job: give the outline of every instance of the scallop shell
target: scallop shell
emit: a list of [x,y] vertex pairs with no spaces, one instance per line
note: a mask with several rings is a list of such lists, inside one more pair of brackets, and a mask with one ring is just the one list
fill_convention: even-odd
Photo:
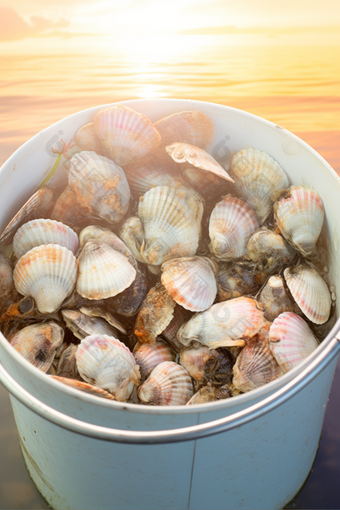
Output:
[[127,107],[120,105],[101,110],[96,116],[94,122],[94,128],[101,145],[107,152],[117,165],[123,166],[143,158],[158,149],[161,143],[161,136],[151,123],[147,117]]
[[144,241],[144,233],[142,223],[138,216],[134,216],[127,219],[123,224],[121,228],[119,233],[120,237],[136,259],[140,262],[144,263],[145,262],[140,253],[141,247]]
[[52,220],[58,221],[71,227],[83,225],[85,222],[88,223],[89,212],[91,208],[87,206],[70,186],[67,186],[55,202],[54,207],[50,216]]
[[162,266],[162,272],[161,280],[167,291],[176,303],[191,311],[203,311],[210,307],[214,302],[217,292],[217,288],[215,276],[216,267],[212,261],[205,257],[200,257],[187,257],[172,259],[166,262]]
[[203,386],[200,390],[195,393],[187,403],[186,405],[190,405],[203,404],[209,402],[213,402],[218,400],[216,396],[219,390],[219,388],[215,386],[211,385],[205,385],[207,386]]
[[51,313],[59,309],[65,298],[71,294],[75,286],[77,275],[77,270],[76,259],[71,251],[64,247],[57,245],[49,244],[36,247],[29,251],[19,259],[14,270],[14,283],[17,291],[24,296],[28,297],[31,296],[35,301],[39,312],[44,314]]
[[100,318],[92,318],[77,310],[62,310],[62,315],[67,327],[71,330],[76,337],[81,340],[88,336],[96,334],[101,335],[115,336],[117,334],[117,330],[111,326],[104,320]]
[[233,180],[226,171],[212,156],[202,149],[198,147],[185,143],[174,143],[165,147],[168,153],[176,163],[188,163],[193,166],[211,173],[225,180],[233,182]]
[[198,194],[189,191],[182,186],[175,189],[163,186],[149,190],[139,201],[138,213],[144,229],[144,241],[141,247],[141,255],[145,262],[154,265],[160,265],[167,260],[178,257],[191,256],[195,254],[197,249],[201,230],[201,222],[203,211],[203,204]]
[[176,113],[157,121],[154,125],[160,134],[162,139],[162,145],[168,145],[177,142],[188,144],[204,149],[204,148],[211,143],[214,131],[214,126],[212,121],[209,117],[198,110],[194,110],[192,111],[184,111]]
[[257,215],[261,224],[265,221],[279,192],[285,190],[289,185],[287,175],[278,163],[266,153],[250,147],[240,151],[233,156],[231,162],[231,174],[235,180],[234,187],[238,194],[247,201]]
[[106,391],[89,384],[85,383],[81,381],[63,377],[57,376],[50,376],[61,383],[83,392],[102,398],[112,400],[116,400],[114,396]]
[[103,319],[115,329],[124,334],[127,334],[127,332],[120,322],[110,313],[102,310],[98,307],[91,307],[81,306],[79,309],[80,312],[90,317],[98,318],[102,318]]
[[195,389],[197,391],[203,386],[212,383],[220,385],[232,382],[232,374],[233,360],[231,355],[227,349],[210,350],[206,347],[201,347],[197,349],[185,349],[181,351],[179,362],[181,366],[186,369],[194,381]]
[[53,191],[46,187],[44,187],[33,194],[18,212],[11,221],[2,233],[0,237],[0,248],[9,245],[19,227],[25,223],[33,219],[43,217],[47,212],[53,200]]
[[78,345],[74,344],[70,344],[63,352],[60,357],[57,368],[56,375],[60,377],[75,379],[80,378],[76,362],[76,353],[78,349]]
[[285,287],[284,279],[279,275],[270,277],[257,298],[259,302],[263,305],[265,318],[271,322],[282,313],[289,311],[299,313],[299,308],[289,295]]
[[72,187],[77,194],[80,201],[93,212],[92,216],[96,216],[112,224],[116,223],[122,220],[128,210],[131,193],[129,187],[126,177],[123,171],[119,166],[109,159],[89,151],[85,151],[76,154],[71,158],[68,170],[68,176],[69,186]]
[[248,243],[247,250],[249,258],[257,264],[258,269],[267,273],[268,274],[272,274],[278,271],[284,264],[288,264],[292,262],[296,255],[294,251],[283,238],[280,234],[274,232],[265,227],[263,227],[253,234]]
[[[5,300],[11,293],[13,289],[13,273],[11,265],[7,257],[0,253],[0,294],[1,300]],[[1,309],[1,302],[0,304],[0,311]]]
[[298,250],[305,256],[309,256],[313,253],[323,225],[324,219],[324,210],[322,201],[319,194],[314,189],[303,186],[293,186],[288,190],[287,197],[282,198],[274,204],[275,217],[279,228],[283,236]]
[[145,298],[148,292],[148,280],[145,274],[142,270],[138,269],[137,272],[136,277],[132,284],[126,289],[122,292],[116,296],[109,299],[109,306],[117,313],[126,317],[131,317],[135,315],[140,309]]
[[183,347],[177,339],[177,333],[180,327],[192,317],[192,312],[186,310],[181,306],[176,304],[176,305],[173,311],[173,317],[170,322],[168,326],[166,327],[162,333],[162,335],[176,352],[180,352]]
[[147,295],[142,307],[137,316],[135,324],[134,334],[137,336],[140,343],[148,343],[155,344],[156,339],[165,329],[170,323],[173,317],[174,311],[176,304],[175,302],[162,285],[159,284],[155,287],[151,288]]
[[218,301],[225,301],[229,299],[240,297],[247,294],[251,294],[259,290],[260,285],[256,278],[255,273],[254,266],[246,262],[240,261],[236,263],[230,263],[221,265],[217,275],[218,293],[219,298]]
[[78,348],[76,355],[78,369],[81,376],[85,381],[106,391],[113,394],[118,401],[126,401],[130,396],[134,385],[139,385],[140,379],[139,369],[132,354],[126,346],[116,338],[105,335],[91,335],[82,340]]
[[236,346],[245,346],[245,340],[254,336],[266,323],[262,310],[262,306],[253,299],[246,297],[238,298],[215,304],[204,312],[196,314],[189,322],[183,325],[178,332],[177,337],[183,346],[188,346],[194,342],[197,342],[208,347],[209,349],[221,347]]
[[115,296],[120,293],[132,284],[136,277],[136,271],[124,255],[114,250],[104,243],[95,241],[88,241],[79,256],[78,262],[79,272],[77,283],[77,292],[82,296],[91,300],[99,300]]
[[63,329],[54,322],[49,323],[29,325],[22,329],[11,338],[9,342],[15,350],[34,366],[43,372],[47,372],[51,365],[55,356],[56,350],[63,342],[64,334]]
[[278,316],[271,325],[269,333],[270,347],[276,360],[285,373],[299,364],[304,359],[310,355],[318,346],[318,342],[308,325],[299,315],[289,312],[285,312]]
[[102,150],[99,142],[94,131],[94,123],[92,122],[84,125],[80,127],[77,131],[75,135],[75,144],[79,147],[80,151],[93,151],[99,154],[103,151]]
[[176,363],[167,361],[158,365],[151,373],[148,379],[140,387],[138,393],[139,399],[144,403],[150,405],[184,405],[189,401],[193,394],[193,389],[191,379],[187,371]]
[[304,262],[295,268],[286,268],[284,272],[284,276],[288,287],[295,301],[306,317],[316,324],[324,324],[328,319],[330,315],[332,301],[330,293],[327,285],[315,267]]
[[69,250],[74,254],[76,254],[79,244],[78,236],[71,228],[59,222],[47,219],[37,219],[29,222],[20,227],[13,239],[13,249],[15,254],[18,259],[22,257],[26,252],[37,246],[52,244],[63,246]]
[[166,344],[158,339],[155,345],[137,343],[133,351],[136,362],[140,367],[141,379],[143,382],[149,376],[153,369],[161,363],[167,361],[175,361],[176,356],[173,350]]
[[281,376],[283,372],[272,354],[267,336],[260,339],[256,336],[247,341],[247,345],[242,350],[237,359],[233,369],[234,374],[233,381],[234,386],[239,390],[243,392],[247,392],[260,387],[276,379]]
[[123,254],[129,261],[132,266],[137,270],[138,266],[136,260],[132,253],[122,240],[114,233],[108,229],[98,226],[93,225],[89,226],[82,230],[79,236],[80,247],[82,248],[89,240],[93,240],[103,242],[115,250]]
[[247,253],[247,245],[250,238],[259,226],[255,213],[244,200],[228,195],[215,206],[211,214],[209,224],[209,234],[211,241],[209,247],[212,253],[221,260],[229,260],[239,258],[243,256]]

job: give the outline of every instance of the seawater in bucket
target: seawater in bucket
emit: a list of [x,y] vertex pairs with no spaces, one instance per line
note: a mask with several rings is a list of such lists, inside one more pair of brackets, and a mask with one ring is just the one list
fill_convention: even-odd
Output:
[[[29,472],[38,489],[53,508],[58,509],[236,509],[280,509],[299,491],[308,475],[317,451],[325,409],[340,346],[339,318],[332,331],[316,350],[300,365],[277,380],[249,393],[219,402],[186,407],[164,408],[106,401],[60,385],[31,366],[0,336],[0,379],[12,394],[11,399],[22,450]],[[312,186],[318,190],[324,203],[330,264],[329,282],[340,297],[340,205],[340,179],[327,163],[306,144],[282,128],[245,112],[218,105],[195,101],[154,99],[129,101],[123,103],[146,115],[153,121],[179,111],[197,109],[210,116],[216,126],[214,139],[208,151],[222,159],[249,145],[267,152],[280,163],[293,183]],[[50,147],[61,136],[68,141],[80,126],[91,121],[97,111],[108,105],[103,105],[68,117],[38,134],[14,153],[0,170],[0,231],[36,189],[53,163]],[[337,301],[337,319],[340,311]]]

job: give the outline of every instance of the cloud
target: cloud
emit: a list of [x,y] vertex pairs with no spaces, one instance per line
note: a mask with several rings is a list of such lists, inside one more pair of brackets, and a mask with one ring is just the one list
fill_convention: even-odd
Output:
[[6,42],[20,40],[29,37],[34,37],[44,35],[48,35],[51,30],[55,32],[56,29],[65,28],[69,26],[69,21],[62,18],[55,21],[48,19],[42,16],[34,15],[31,16],[29,22],[25,21],[12,7],[0,7],[0,42]]

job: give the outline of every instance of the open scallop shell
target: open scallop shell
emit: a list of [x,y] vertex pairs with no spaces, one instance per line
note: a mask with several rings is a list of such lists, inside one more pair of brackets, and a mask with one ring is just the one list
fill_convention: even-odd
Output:
[[184,111],[176,113],[157,121],[154,125],[160,134],[162,139],[162,145],[168,145],[176,142],[188,144],[204,149],[211,141],[213,136],[214,128],[213,122],[208,116],[197,110],[191,111]]
[[247,201],[257,215],[261,224],[265,221],[279,192],[285,190],[289,185],[288,178],[286,174],[279,164],[265,152],[250,147],[240,151],[233,156],[231,162],[231,174],[235,180],[234,187],[238,194]]
[[303,186],[292,186],[288,191],[286,196],[277,201],[274,206],[275,217],[279,228],[283,236],[298,250],[305,256],[309,256],[313,253],[323,225],[324,219],[324,210],[322,201],[320,196],[314,189]]
[[327,285],[315,267],[307,263],[303,263],[295,268],[286,268],[284,272],[284,276],[288,287],[295,301],[306,317],[316,324],[324,324],[328,319],[330,315],[332,301],[330,293]]
[[72,252],[62,246],[50,244],[36,247],[31,250],[21,257],[17,263],[14,270],[14,283],[16,288],[19,293],[26,297],[32,296],[35,301],[39,312],[44,314],[51,313],[59,309],[64,300],[71,294],[75,286],[77,275],[77,270],[76,259]]
[[146,116],[139,113],[127,107],[120,105],[101,110],[96,116],[94,122],[94,128],[101,145],[113,159],[117,165],[123,166],[138,160],[144,157],[158,149],[161,143],[161,136]]
[[270,347],[275,358],[284,371],[287,372],[298,364],[312,353],[318,346],[318,342],[308,325],[299,315],[289,312],[285,312],[278,316],[271,325],[269,333]]
[[250,238],[259,226],[256,216],[254,212],[245,201],[227,194],[223,200],[216,204],[211,214],[209,224],[209,234],[211,241],[209,247],[212,253],[221,260],[230,260],[242,257],[247,253],[247,245]]
[[36,219],[22,225],[14,236],[13,243],[13,249],[15,254],[18,259],[22,257],[26,252],[37,246],[52,244],[63,246],[70,250],[74,254],[76,254],[79,245],[78,236],[71,228],[59,222],[48,219]]
[[138,391],[138,398],[144,403],[150,405],[184,405],[189,401],[193,394],[193,388],[191,379],[188,373],[184,368],[173,362],[166,361],[158,365],[151,373],[149,377],[140,387]]
[[162,266],[162,273],[161,280],[167,291],[176,303],[191,311],[203,311],[209,308],[214,302],[217,292],[217,287],[215,273],[217,268],[211,260],[205,257],[187,257],[172,259],[166,262]]
[[154,345],[137,343],[133,351],[136,362],[140,367],[141,379],[143,382],[149,376],[153,369],[161,363],[167,361],[175,361],[176,356],[173,350],[166,344],[162,340],[157,340],[157,343]]
[[141,256],[147,264],[159,265],[172,258],[195,255],[197,249],[201,230],[201,222],[203,211],[203,203],[199,195],[181,186],[175,189],[165,186],[160,186],[147,192],[139,201],[138,213],[144,229],[144,241],[141,248]]
[[89,384],[81,381],[63,377],[59,376],[51,376],[52,378],[61,383],[83,392],[102,398],[112,400],[116,400],[114,396],[110,393],[106,391]]
[[104,299],[115,296],[123,291],[132,284],[136,277],[136,271],[125,256],[114,250],[106,244],[98,241],[88,241],[79,256],[78,262],[79,270],[79,274],[77,282],[77,292],[82,296],[91,300],[97,300]]
[[102,150],[99,142],[94,131],[94,123],[92,122],[84,125],[79,128],[76,133],[75,138],[75,142],[81,151],[93,151],[99,154],[103,151]]

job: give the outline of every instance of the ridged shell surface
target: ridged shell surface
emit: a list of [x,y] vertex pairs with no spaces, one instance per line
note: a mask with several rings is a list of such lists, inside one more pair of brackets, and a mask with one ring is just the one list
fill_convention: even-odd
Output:
[[326,322],[330,315],[332,301],[328,286],[315,267],[304,262],[295,268],[286,268],[284,272],[284,276],[288,287],[294,299],[306,317],[316,324],[322,324]]
[[142,224],[140,218],[137,216],[132,216],[125,221],[122,226],[119,233],[120,237],[131,252],[138,261],[143,263],[145,262],[140,253],[141,247],[144,241],[144,233]]
[[216,297],[217,291],[217,287],[215,275],[216,268],[211,260],[205,257],[187,257],[172,259],[166,262],[162,266],[162,273],[161,280],[167,291],[176,303],[191,311],[203,311],[209,308],[213,303]]
[[240,151],[233,156],[231,162],[231,174],[235,181],[234,187],[239,195],[243,197],[256,213],[261,224],[263,223],[269,214],[278,192],[285,189],[289,186],[287,175],[278,163],[266,153],[250,147]]
[[88,241],[79,256],[78,262],[79,272],[77,283],[77,292],[82,296],[88,299],[97,300],[104,299],[115,296],[130,286],[136,277],[136,271],[125,256],[113,249],[105,243],[94,241]]
[[136,362],[140,367],[141,379],[144,380],[148,377],[153,369],[161,363],[167,361],[175,361],[176,356],[173,350],[164,342],[158,340],[155,345],[137,343],[133,351]]
[[223,260],[230,260],[242,257],[247,253],[247,245],[250,238],[259,226],[255,213],[246,202],[238,198],[228,195],[214,207],[210,217],[209,226],[209,234],[211,241],[209,247],[212,253],[217,257]]
[[303,186],[292,186],[288,191],[288,197],[284,197],[277,201],[274,206],[275,218],[282,234],[291,244],[305,256],[311,255],[315,248],[318,239],[321,232],[324,220],[324,210],[321,198],[317,191],[311,188]]
[[126,346],[116,338],[105,335],[92,335],[83,339],[77,350],[76,356],[78,369],[81,376],[88,383],[98,387],[113,394],[117,400],[126,401],[131,394],[134,384],[138,385],[140,380],[139,369],[132,354]]
[[188,144],[204,149],[211,141],[213,136],[214,128],[213,122],[208,116],[197,110],[191,111],[184,111],[176,113],[157,121],[154,125],[160,134],[162,139],[162,145],[168,145],[177,142]]
[[79,244],[78,236],[72,229],[62,223],[48,219],[36,219],[25,224],[20,227],[14,237],[13,242],[13,249],[15,254],[18,259],[22,257],[26,252],[37,246],[52,244],[63,246],[69,250],[74,254],[76,254]]
[[173,144],[166,146],[166,150],[175,162],[180,163],[188,163],[193,166],[205,171],[210,172],[225,180],[233,182],[233,180],[222,166],[209,154],[201,148],[185,143],[173,143]]
[[36,247],[31,250],[21,257],[17,263],[14,270],[14,283],[16,288],[19,293],[26,297],[33,297],[40,313],[51,313],[59,309],[64,300],[71,294],[74,289],[77,277],[77,270],[76,259],[72,252],[62,246],[50,244]]
[[147,264],[159,265],[172,258],[195,255],[197,249],[201,231],[201,222],[203,211],[203,203],[198,194],[189,191],[182,186],[175,189],[163,186],[149,190],[139,201],[138,213],[143,226],[145,239],[141,249],[141,256]]
[[34,324],[26,327],[21,330],[12,337],[9,342],[15,350],[34,366],[43,372],[47,372],[51,365],[55,356],[56,350],[63,342],[64,334],[63,329],[54,322],[39,324]]
[[292,248],[284,239],[281,235],[264,227],[263,227],[253,234],[248,243],[247,248],[247,252],[250,259],[257,264],[257,267],[268,274],[272,274],[278,271],[284,264],[288,264],[292,262],[296,254]]
[[116,400],[114,396],[106,391],[89,384],[81,381],[63,377],[59,376],[50,376],[61,383],[83,392],[102,398],[112,400]]
[[102,146],[117,164],[123,166],[145,157],[158,149],[161,143],[161,137],[159,133],[151,123],[147,117],[125,106],[118,105],[100,111],[95,117],[94,126],[95,132]]
[[163,362],[156,367],[151,373],[148,379],[139,387],[138,395],[141,401],[146,404],[153,405],[169,406],[174,405],[184,405],[189,401],[193,394],[193,388],[191,378],[186,370],[174,362]]
[[252,337],[266,324],[261,305],[257,303],[254,299],[246,297],[240,297],[215,304],[204,312],[197,314],[179,329],[177,337],[183,346],[188,346],[193,342],[198,342],[206,346],[211,349],[213,348],[233,346],[245,346],[245,340]]
[[113,224],[122,220],[128,210],[131,195],[129,186],[124,172],[122,168],[109,159],[90,151],[85,151],[76,154],[71,158],[68,170],[68,176],[69,186],[74,189],[81,203],[93,210],[92,216],[95,215],[104,220]]
[[75,138],[75,144],[79,147],[81,151],[93,151],[99,154],[102,150],[99,142],[94,131],[94,123],[92,122],[84,125],[80,127],[76,133]]
[[271,325],[269,333],[270,347],[275,358],[284,371],[287,372],[296,366],[307,357],[318,347],[318,343],[313,333],[304,319],[294,313],[286,312],[278,316]]

